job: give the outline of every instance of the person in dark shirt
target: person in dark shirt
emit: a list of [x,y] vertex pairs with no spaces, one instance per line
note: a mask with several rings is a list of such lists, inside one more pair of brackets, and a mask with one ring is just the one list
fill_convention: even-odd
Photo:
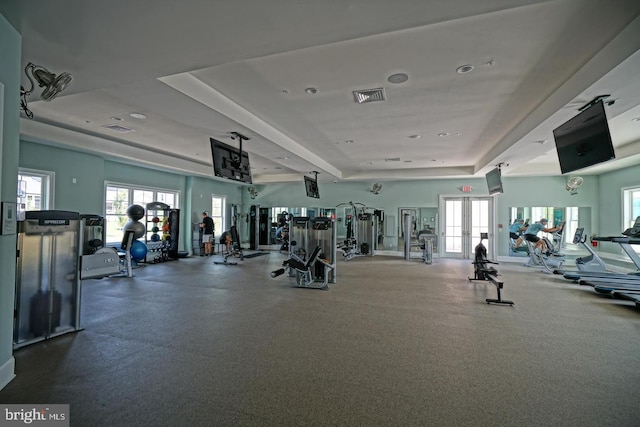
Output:
[[202,213],[202,222],[200,223],[203,233],[202,239],[205,246],[205,256],[209,256],[212,255],[212,244],[214,237],[214,230],[215,232],[214,223],[212,219],[208,215],[206,211]]

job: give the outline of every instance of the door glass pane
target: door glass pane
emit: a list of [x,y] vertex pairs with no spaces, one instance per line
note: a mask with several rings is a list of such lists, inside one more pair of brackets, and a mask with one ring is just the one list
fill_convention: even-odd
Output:
[[[471,200],[471,244],[475,247],[480,241],[480,237],[481,233],[489,233],[489,200]],[[487,253],[491,253],[491,246],[492,242],[484,239],[483,243],[487,249]]]
[[462,200],[446,200],[445,211],[446,211],[445,234],[446,232],[445,241],[445,252],[462,253]]

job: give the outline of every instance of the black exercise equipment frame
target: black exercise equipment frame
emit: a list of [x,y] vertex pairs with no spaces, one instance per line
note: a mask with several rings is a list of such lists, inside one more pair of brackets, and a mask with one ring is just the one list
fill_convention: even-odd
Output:
[[488,260],[486,256],[487,252],[485,247],[482,242],[484,239],[488,239],[488,233],[481,233],[481,239],[479,244],[475,248],[475,257],[472,263],[474,266],[474,278],[468,277],[468,281],[488,281],[495,285],[497,290],[497,299],[489,298],[484,300],[489,304],[497,304],[514,306],[515,302],[502,299],[502,291],[504,283],[496,277],[500,274],[494,267],[490,267],[486,264],[493,264],[497,265],[500,263]]

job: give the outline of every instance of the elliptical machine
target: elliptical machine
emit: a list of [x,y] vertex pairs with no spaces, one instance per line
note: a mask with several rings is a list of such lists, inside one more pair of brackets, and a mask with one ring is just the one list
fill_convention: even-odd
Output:
[[584,228],[577,228],[574,236],[573,243],[576,244],[582,244],[585,249],[591,254],[587,256],[576,258],[576,266],[578,271],[585,272],[589,271],[596,272],[602,272],[606,271],[606,264],[593,250],[590,245],[585,244],[587,237],[584,233]]

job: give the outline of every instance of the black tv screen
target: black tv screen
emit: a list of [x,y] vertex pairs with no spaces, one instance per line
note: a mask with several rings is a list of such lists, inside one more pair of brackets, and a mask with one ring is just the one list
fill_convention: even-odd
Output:
[[240,150],[236,148],[221,142],[213,138],[210,138],[211,148],[213,160],[213,167],[215,176],[252,184],[251,171],[248,153],[244,152],[240,153]]
[[503,193],[503,189],[501,177],[501,172],[499,168],[495,168],[486,174],[486,179],[489,192],[490,195],[501,193]]
[[603,102],[600,101],[560,126],[553,131],[561,172],[564,174],[613,159],[615,155]]
[[308,176],[304,176],[304,180],[306,192],[307,197],[316,198],[320,198],[318,184],[317,185],[317,180],[309,177]]

